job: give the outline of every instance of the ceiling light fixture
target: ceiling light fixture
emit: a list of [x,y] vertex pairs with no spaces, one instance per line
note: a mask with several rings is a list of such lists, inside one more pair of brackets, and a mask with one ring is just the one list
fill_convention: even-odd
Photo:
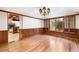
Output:
[[50,12],[50,8],[42,7],[44,8],[40,8],[39,11],[41,15],[45,16],[49,14]]

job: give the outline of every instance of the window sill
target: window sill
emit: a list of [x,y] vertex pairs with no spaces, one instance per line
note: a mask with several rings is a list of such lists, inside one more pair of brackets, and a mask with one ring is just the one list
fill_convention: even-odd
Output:
[[50,29],[50,33],[51,32],[63,33],[74,34],[76,33],[74,32],[69,32],[61,31],[63,32],[59,31],[51,31]]

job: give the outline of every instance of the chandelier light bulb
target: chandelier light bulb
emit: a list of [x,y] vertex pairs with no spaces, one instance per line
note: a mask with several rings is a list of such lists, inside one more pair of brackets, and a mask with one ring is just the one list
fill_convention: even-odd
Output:
[[50,8],[42,7],[44,8],[40,8],[39,11],[41,15],[45,16],[49,14],[50,12]]

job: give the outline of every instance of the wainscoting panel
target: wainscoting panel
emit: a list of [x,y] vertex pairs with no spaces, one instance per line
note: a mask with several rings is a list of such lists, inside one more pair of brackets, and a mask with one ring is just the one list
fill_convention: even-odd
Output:
[[77,28],[74,33],[61,32],[51,31],[50,31],[46,29],[44,30],[46,30],[45,34],[58,37],[67,38],[69,40],[71,40],[75,42],[79,43],[79,30]]
[[6,30],[2,31],[0,31],[0,44],[4,43],[8,43],[8,31]]
[[44,28],[33,28],[31,29],[20,29],[20,39],[24,39],[24,38],[32,36],[38,34],[44,34]]

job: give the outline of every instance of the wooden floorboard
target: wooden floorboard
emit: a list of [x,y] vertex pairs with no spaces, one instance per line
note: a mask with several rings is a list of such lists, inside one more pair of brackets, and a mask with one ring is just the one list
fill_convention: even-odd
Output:
[[74,42],[70,41],[67,40],[62,38],[56,37],[45,35],[36,35],[28,38],[26,38],[22,40],[11,43],[0,46],[0,52],[68,52],[75,51],[73,52],[78,51],[79,51],[79,45]]

